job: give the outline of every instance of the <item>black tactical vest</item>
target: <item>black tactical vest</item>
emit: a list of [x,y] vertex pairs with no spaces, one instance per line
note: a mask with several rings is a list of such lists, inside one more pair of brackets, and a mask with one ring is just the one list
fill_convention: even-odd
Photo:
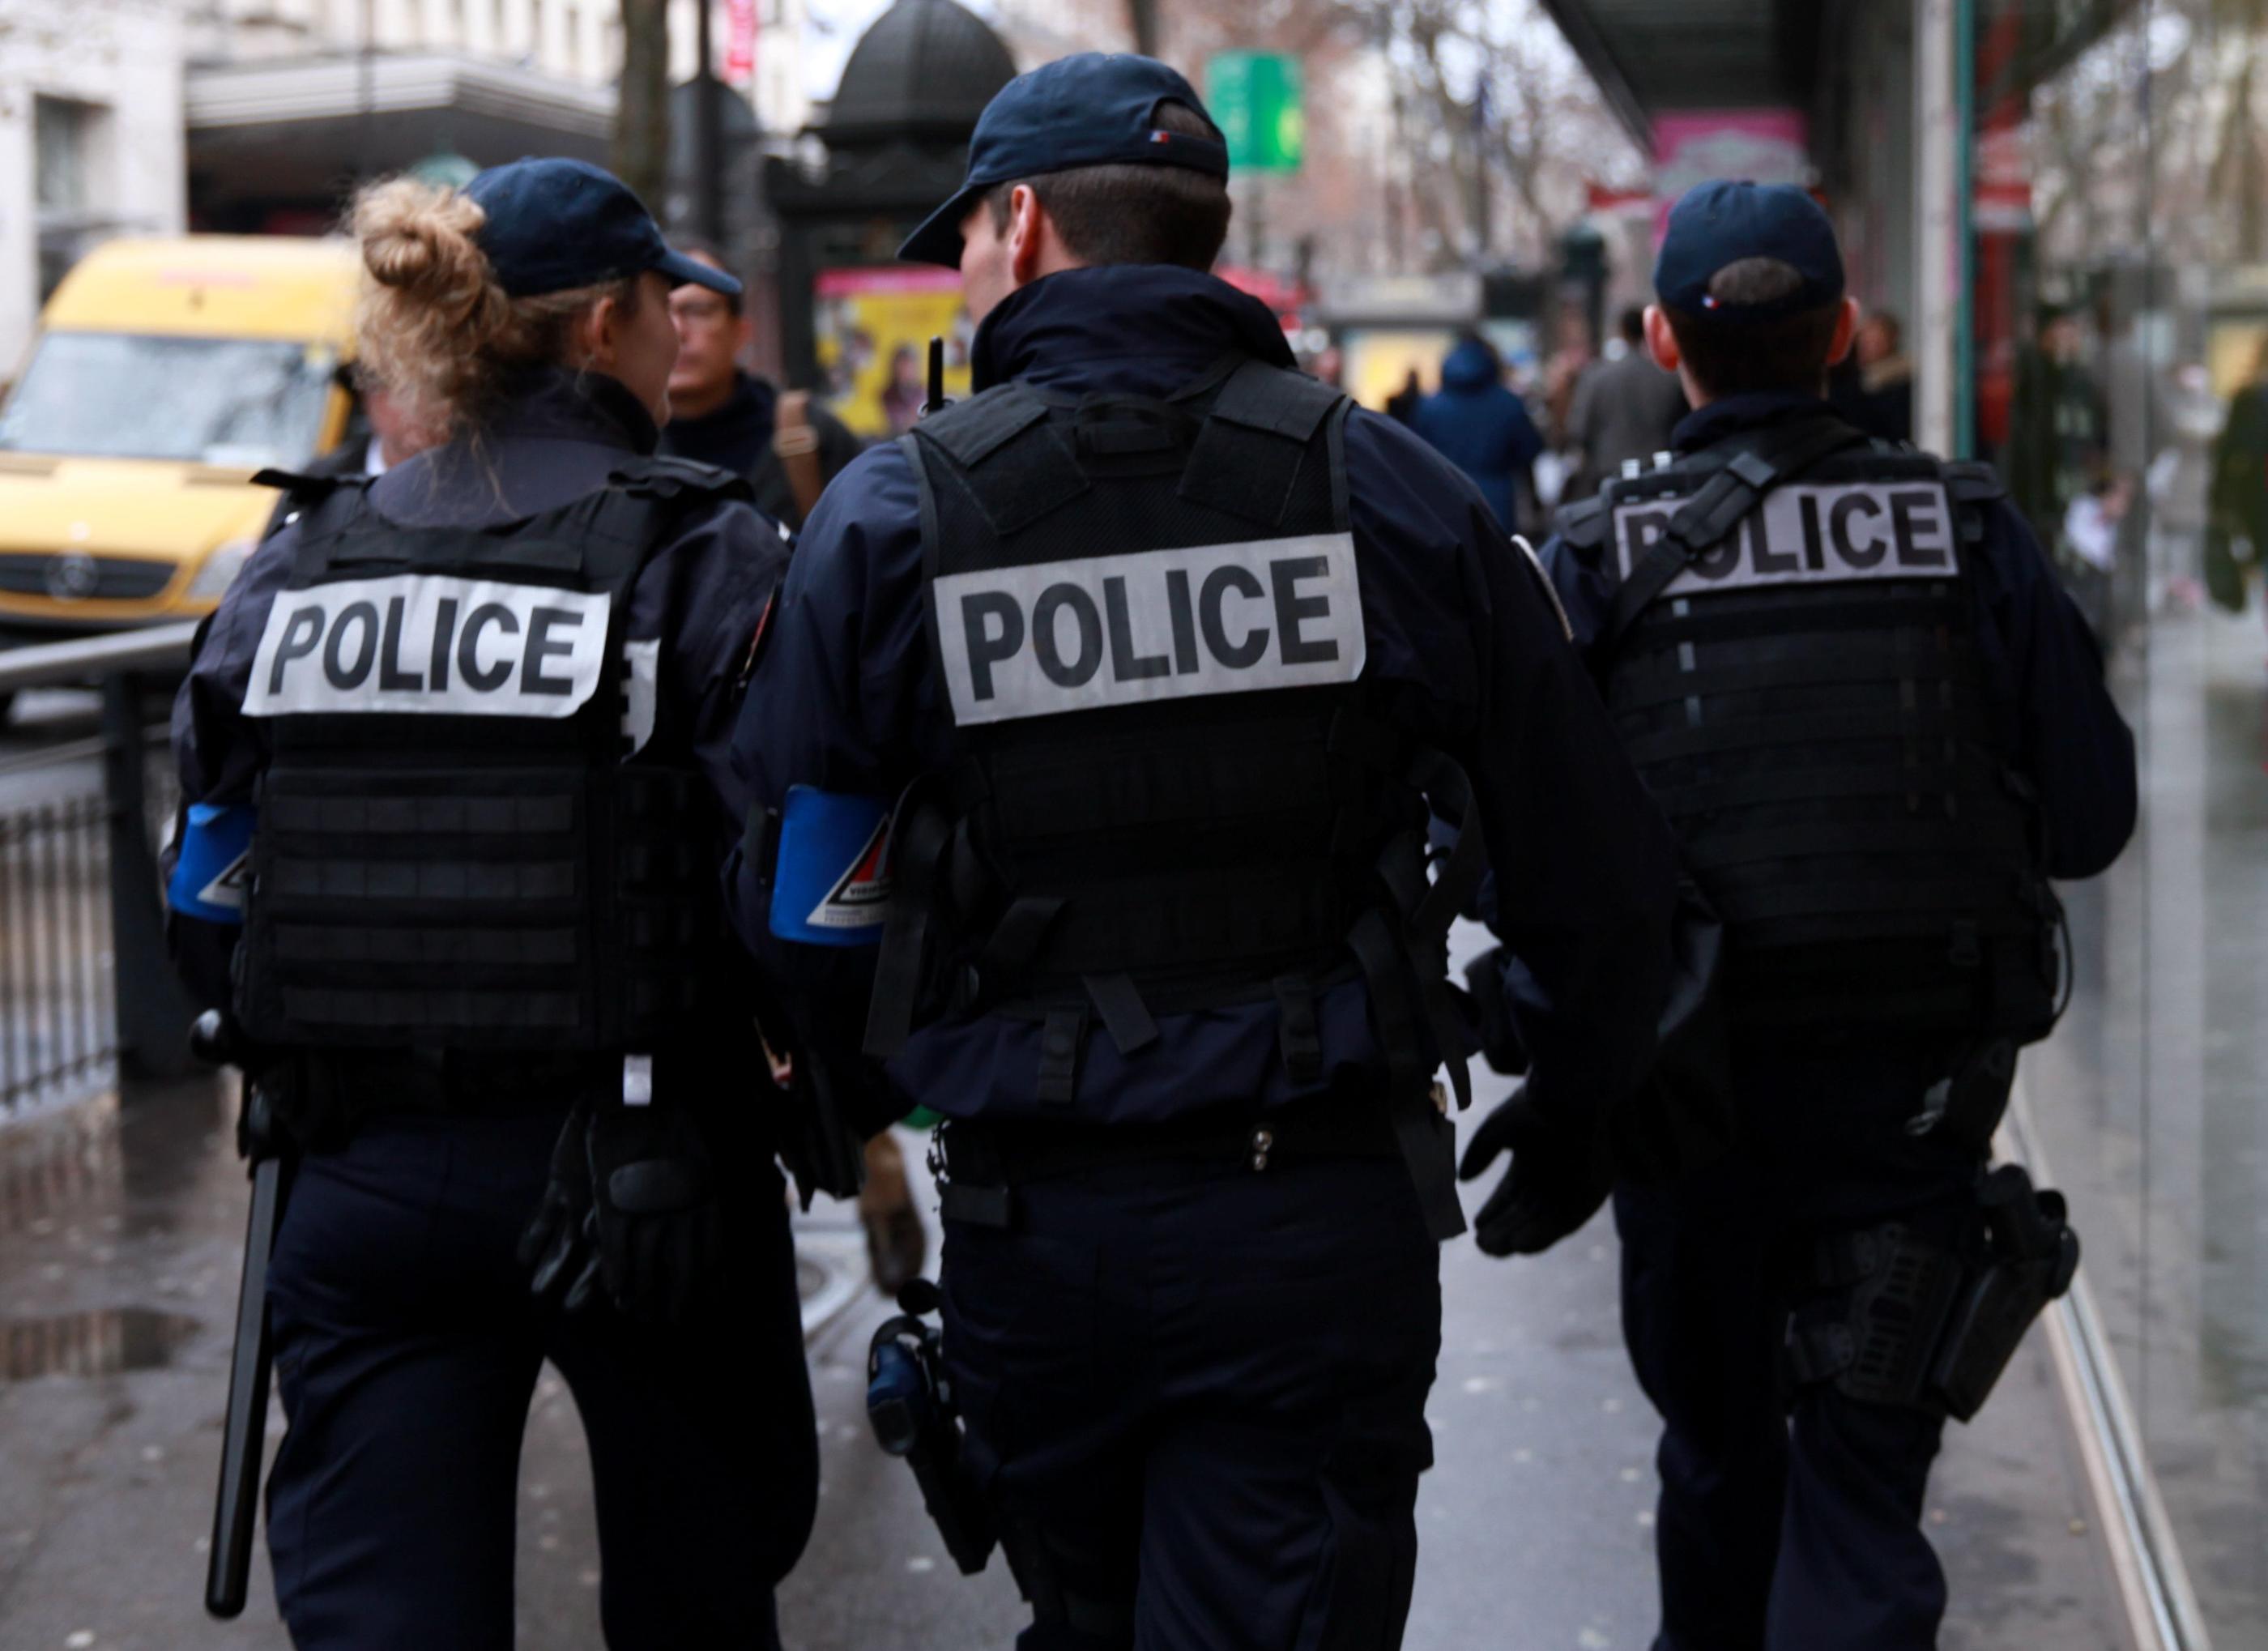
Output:
[[2044,875],[2033,793],[2007,750],[1977,642],[1982,617],[1973,566],[1999,485],[1987,466],[1951,464],[1876,444],[1826,417],[1747,432],[1655,472],[1611,482],[1600,498],[1562,513],[1561,534],[1577,555],[1605,564],[1618,595],[1599,650],[1601,685],[1630,755],[1682,838],[1686,865],[1727,924],[1726,1000],[1736,1022],[1811,1033],[1859,1029],[2029,1041],[2046,1035],[2058,1012],[2059,908]]
[[1105,1035],[1130,1054],[1155,1038],[1153,1014],[1272,999],[1279,1010],[1281,1057],[1295,1080],[1321,1073],[1315,994],[1332,982],[1364,978],[1398,1095],[1422,1097],[1439,1049],[1462,1083],[1462,1039],[1447,1021],[1444,935],[1479,873],[1478,829],[1466,829],[1463,853],[1429,885],[1425,855],[1428,807],[1453,819],[1470,810],[1462,774],[1375,719],[1361,675],[1365,642],[1341,442],[1347,401],[1312,379],[1238,357],[1167,400],[1112,395],[1064,398],[1012,382],[925,418],[904,441],[921,485],[929,623],[958,760],[910,792],[893,828],[893,910],[877,981],[869,1052],[891,1053],[913,1025],[954,1014],[998,1013],[1043,1021],[1041,1100],[1071,1102],[1085,1038]]
[[271,755],[260,782],[245,940],[239,953],[239,1015],[251,1037],[282,1048],[650,1052],[700,1011],[702,978],[721,940],[711,814],[696,770],[652,760],[640,749],[656,715],[658,649],[626,641],[628,594],[639,571],[689,509],[718,496],[747,497],[737,477],[678,460],[631,459],[600,490],[566,506],[498,528],[398,526],[369,506],[363,481],[339,483],[304,515],[291,574],[264,631],[244,709],[267,729]]

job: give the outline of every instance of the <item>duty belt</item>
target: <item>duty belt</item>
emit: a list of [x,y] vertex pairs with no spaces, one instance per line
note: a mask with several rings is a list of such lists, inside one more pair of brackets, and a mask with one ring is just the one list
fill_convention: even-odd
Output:
[[1163,1123],[1116,1125],[950,1120],[938,1131],[930,1165],[939,1177],[943,1218],[984,1227],[1006,1227],[1012,1222],[1014,1189],[1026,1184],[1116,1165],[1177,1160],[1241,1165],[1252,1173],[1265,1173],[1287,1160],[1341,1157],[1394,1159],[1401,1151],[1388,1111],[1373,1095],[1359,1098],[1336,1096],[1271,1113],[1207,1113]]

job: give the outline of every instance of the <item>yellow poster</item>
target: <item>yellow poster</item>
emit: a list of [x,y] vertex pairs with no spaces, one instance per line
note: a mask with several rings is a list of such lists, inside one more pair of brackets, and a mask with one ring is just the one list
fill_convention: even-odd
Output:
[[823,398],[849,428],[861,436],[878,439],[902,433],[912,425],[927,395],[928,342],[936,335],[945,338],[945,387],[947,397],[962,400],[970,394],[969,346],[974,329],[968,317],[958,272],[943,269],[869,268],[821,270],[815,284],[815,344]]
[[1412,373],[1425,394],[1439,389],[1440,364],[1455,343],[1455,334],[1448,328],[1346,328],[1340,340],[1343,352],[1343,386],[1359,404],[1375,410],[1384,410],[1390,398],[1402,392]]

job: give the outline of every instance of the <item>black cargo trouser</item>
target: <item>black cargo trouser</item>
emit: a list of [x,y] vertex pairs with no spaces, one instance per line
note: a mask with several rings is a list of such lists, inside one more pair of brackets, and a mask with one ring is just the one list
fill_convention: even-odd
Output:
[[1387,1651],[1400,1644],[1415,1568],[1417,1481],[1432,1460],[1424,1409],[1440,1346],[1439,1256],[1398,1157],[1280,1159],[1261,1172],[1236,1161],[1169,1159],[1064,1175],[1016,1188],[1012,1224],[1004,1230],[948,1219],[943,1259],[946,1359],[969,1427],[971,1460],[1010,1533],[1049,1574],[1036,1623],[1018,1640],[1024,1651]]
[[1638,1378],[1663,1419],[1656,1532],[1663,1613],[1658,1651],[1927,1651],[1946,1607],[1946,1578],[1922,1527],[1928,1475],[1940,1447],[1943,1420],[1919,1409],[1859,1401],[1824,1382],[1783,1392],[1783,1351],[1794,1304],[1818,1288],[1808,1262],[1819,1237],[1900,1221],[1940,1243],[1952,1243],[1976,1215],[1977,1159],[1941,1138],[1914,1139],[1904,1129],[1944,1059],[1925,1051],[1873,1050],[1834,1061],[1735,1068],[1746,1146],[1733,1156],[1672,1186],[1621,1186],[1614,1202],[1623,1244],[1624,1326]]
[[297,1169],[270,1273],[277,1382],[288,1423],[268,1485],[268,1524],[277,1600],[296,1646],[308,1651],[502,1651],[513,1644],[515,1523],[521,1442],[539,1368],[549,1359],[572,1392],[589,1439],[602,1568],[597,1601],[608,1645],[630,1649],[777,1647],[772,1588],[802,1551],[816,1504],[817,1446],[784,1192],[768,1161],[745,1170],[732,1218],[735,1312],[678,1330],[637,1326],[606,1308],[567,1316],[533,1302],[514,1248],[543,1185],[564,1104],[466,1116],[383,1115],[364,1119],[341,1150],[309,1154]]

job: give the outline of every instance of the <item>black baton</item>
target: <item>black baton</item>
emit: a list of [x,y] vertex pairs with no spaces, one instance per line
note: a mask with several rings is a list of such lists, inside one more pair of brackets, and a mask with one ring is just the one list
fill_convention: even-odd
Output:
[[[210,1547],[204,1604],[210,1616],[225,1620],[238,1617],[246,1604],[257,1513],[269,1388],[271,1341],[267,1298],[269,1264],[288,1182],[286,1160],[282,1153],[271,1095],[247,1071],[241,1139],[252,1162],[252,1191],[237,1311],[217,1492]],[[211,1065],[251,1065],[239,1032],[220,1011],[207,1011],[191,1029],[191,1051]]]
[[254,1169],[217,1491],[210,1544],[204,1604],[211,1616],[226,1620],[240,1615],[246,1603],[255,1526],[269,1388],[271,1347],[267,1299],[267,1277],[282,1201],[284,1162],[273,1154],[259,1160]]

